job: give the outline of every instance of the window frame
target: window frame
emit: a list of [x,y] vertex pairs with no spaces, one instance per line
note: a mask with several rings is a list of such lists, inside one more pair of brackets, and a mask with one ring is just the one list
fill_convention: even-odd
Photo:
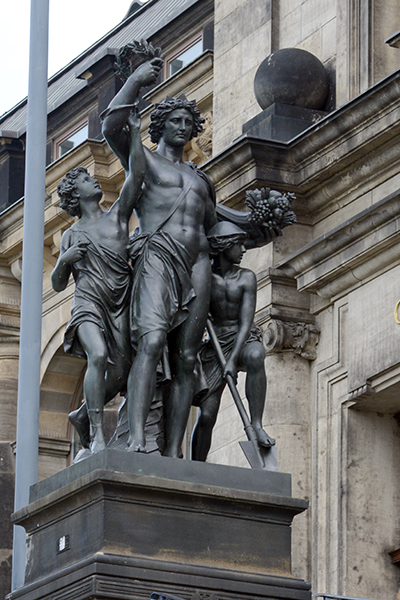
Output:
[[[165,56],[164,65],[164,80],[168,79],[173,76],[180,72],[184,67],[178,71],[173,75],[170,74],[171,63],[181,55],[188,50],[198,42],[203,42],[203,30],[199,30],[196,34],[193,35],[184,42],[178,46],[172,51]],[[199,55],[201,55],[203,51],[203,46]]]
[[[60,150],[62,144],[85,127],[85,126],[89,127],[89,121],[87,116],[82,119],[64,132],[56,138],[54,140],[54,144],[53,148],[55,160],[61,158],[70,152],[73,148],[61,155]],[[89,131],[87,137],[89,137]]]

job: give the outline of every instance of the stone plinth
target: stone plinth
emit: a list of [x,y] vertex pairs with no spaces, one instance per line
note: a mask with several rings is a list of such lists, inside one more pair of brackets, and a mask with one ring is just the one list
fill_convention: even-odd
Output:
[[259,114],[242,125],[242,133],[268,140],[289,141],[313,125],[329,113],[323,111],[278,103],[274,103]]
[[280,473],[204,464],[108,449],[33,486],[30,505],[15,514],[15,522],[25,527],[28,535],[28,554],[25,586],[10,595],[8,599],[25,598],[30,600],[42,598],[73,599],[105,598],[144,599],[153,591],[164,591],[185,598],[235,599],[239,600],[259,598],[309,600],[309,585],[291,577],[290,566],[291,538],[290,528],[293,517],[306,508],[307,502],[290,497],[290,476]]

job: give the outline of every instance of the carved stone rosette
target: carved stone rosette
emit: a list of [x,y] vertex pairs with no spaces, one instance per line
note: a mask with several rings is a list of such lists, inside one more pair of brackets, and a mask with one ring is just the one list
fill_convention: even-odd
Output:
[[315,325],[307,323],[299,322],[295,323],[291,322],[285,322],[275,319],[269,321],[265,328],[263,337],[264,343],[267,353],[273,353],[287,350],[292,351],[308,360],[315,360],[317,356],[317,348],[320,331]]

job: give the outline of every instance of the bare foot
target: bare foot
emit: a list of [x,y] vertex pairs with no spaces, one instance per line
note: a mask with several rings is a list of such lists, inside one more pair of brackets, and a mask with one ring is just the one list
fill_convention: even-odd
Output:
[[79,418],[79,413],[80,409],[76,409],[69,414],[69,420],[77,432],[79,436],[81,444],[85,448],[90,448],[90,426],[89,419],[81,420]]
[[254,429],[257,439],[259,445],[266,448],[270,448],[271,446],[275,445],[275,439],[271,437],[265,432],[263,428],[259,427],[261,428],[254,428]]
[[146,453],[146,449],[145,445],[146,444],[138,443],[133,439],[129,438],[128,441],[126,448],[127,451],[139,452],[140,453]]

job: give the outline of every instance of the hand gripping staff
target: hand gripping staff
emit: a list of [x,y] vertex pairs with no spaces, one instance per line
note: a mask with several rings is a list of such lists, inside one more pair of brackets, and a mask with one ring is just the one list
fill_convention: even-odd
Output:
[[[226,380],[234,401],[241,417],[247,437],[252,447],[252,451],[248,452],[244,445],[249,443],[247,442],[240,442],[241,446],[252,468],[259,469],[264,469],[265,465],[263,457],[259,447],[255,432],[246,411],[232,376],[228,373]],[[227,362],[226,361],[212,323],[209,317],[206,324],[208,333],[217,356],[223,370]]]

